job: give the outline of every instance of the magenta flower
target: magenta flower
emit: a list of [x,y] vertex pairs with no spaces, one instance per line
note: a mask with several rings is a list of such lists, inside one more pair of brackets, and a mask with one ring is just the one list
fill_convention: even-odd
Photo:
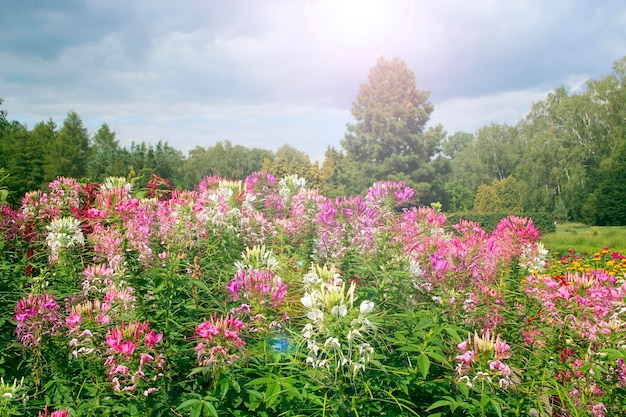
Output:
[[499,360],[496,360],[491,362],[490,361],[489,366],[491,371],[497,371],[501,372],[503,376],[508,377],[511,375],[511,370],[508,365],[506,365]]
[[239,297],[239,279],[235,279],[228,283],[226,289],[227,287],[228,292],[232,295],[233,299],[233,300],[237,300]]
[[152,347],[156,344],[161,341],[163,337],[163,333],[158,333],[158,334],[153,330],[145,336],[144,340],[146,344],[148,347]]
[[229,314],[225,316],[218,316],[216,314],[208,320],[204,319],[196,328],[196,333],[201,339],[198,343],[195,348],[200,366],[207,366],[211,364],[216,364],[231,363],[234,359],[238,358],[237,351],[246,343],[240,338],[239,334],[244,325],[242,321]]
[[267,304],[271,304],[276,309],[285,296],[288,286],[282,282],[280,278],[276,276],[269,270],[259,270],[252,268],[250,270],[243,268],[237,271],[235,278],[227,285],[227,289],[235,301],[241,297],[249,300],[249,302],[257,307],[261,307]]
[[140,356],[140,368],[143,368],[143,365],[146,363],[155,361],[155,358],[151,355],[147,353],[142,353]]
[[138,322],[129,322],[127,326],[124,322],[119,326],[108,330],[106,336],[106,344],[112,349],[113,353],[120,353],[124,355],[132,355],[143,339],[147,347],[151,348],[162,339],[163,334],[156,334],[153,330],[149,333],[149,321],[144,323]]
[[17,328],[17,337],[19,342],[24,346],[28,347],[38,345],[43,335],[55,335],[63,323],[60,313],[59,307],[52,295],[45,294],[33,295],[19,301],[14,310],[15,314],[15,318],[18,323]]
[[471,366],[471,362],[474,355],[474,351],[467,351],[462,354],[457,356],[455,359],[461,362],[466,366]]
[[117,349],[118,349],[120,353],[127,355],[131,355],[133,354],[135,349],[135,345],[132,341],[124,340],[117,345]]
[[74,312],[73,313],[66,317],[66,323],[68,327],[72,328],[77,326],[81,324],[82,318],[78,313]]
[[[109,355],[103,364],[108,368],[108,375],[114,391],[119,392],[124,392],[136,390],[142,381],[152,383],[158,378],[162,377],[166,362],[163,354],[158,354],[155,350],[155,346],[164,338],[162,334],[149,329],[149,321],[144,322],[133,322],[125,323],[108,330],[106,337],[106,344],[109,348],[107,352]],[[148,390],[143,392],[151,393],[155,390]]]
[[49,413],[47,406],[44,410],[44,414],[43,415],[40,411],[37,417],[67,417],[69,412],[69,409],[62,410],[58,410],[51,413]]
[[510,352],[511,348],[498,334],[495,338],[487,329],[480,337],[476,331],[472,339],[472,334],[468,334],[468,338],[457,346],[462,353],[455,358],[459,363],[457,367],[457,371],[462,379],[468,380],[468,375],[472,370],[476,370],[476,376],[485,375],[499,376],[499,385],[503,387],[507,387],[513,383],[510,379],[512,371],[503,361],[511,356]]
[[209,339],[213,336],[215,336],[219,334],[219,330],[217,326],[213,323],[211,322],[207,322],[205,318],[203,322],[204,323],[199,324],[196,329],[196,333],[201,337]]

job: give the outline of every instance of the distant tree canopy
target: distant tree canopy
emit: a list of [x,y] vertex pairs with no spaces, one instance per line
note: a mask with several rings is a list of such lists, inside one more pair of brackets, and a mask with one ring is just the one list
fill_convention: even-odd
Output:
[[445,211],[475,211],[548,212],[563,220],[582,221],[597,225],[626,224],[626,178],[626,56],[614,63],[611,75],[588,81],[583,92],[571,94],[563,87],[555,89],[543,100],[533,104],[526,117],[513,126],[494,123],[482,127],[473,133],[458,132],[448,135],[442,126],[426,127],[435,107],[428,101],[429,92],[417,88],[414,73],[398,58],[378,60],[369,72],[367,82],[361,85],[351,110],[355,121],[348,125],[340,150],[329,146],[322,161],[310,161],[309,156],[288,144],[275,151],[246,147],[225,141],[206,147],[196,147],[186,156],[163,140],[153,144],[142,142],[122,147],[114,131],[105,123],[92,136],[76,112],[69,112],[59,127],[53,120],[39,122],[31,128],[10,119],[7,111],[0,107],[0,151],[1,189],[9,190],[8,203],[17,204],[25,192],[44,188],[59,175],[98,182],[109,176],[134,177],[142,187],[155,175],[165,178],[175,187],[192,189],[207,175],[241,180],[254,171],[267,170],[278,176],[296,174],[306,179],[309,186],[317,188],[329,197],[361,194],[374,182],[384,180],[404,180],[418,192],[418,204],[440,203]]

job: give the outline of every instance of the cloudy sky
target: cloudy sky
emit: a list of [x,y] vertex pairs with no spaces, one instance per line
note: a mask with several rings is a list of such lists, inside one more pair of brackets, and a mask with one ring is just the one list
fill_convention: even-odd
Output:
[[610,75],[612,63],[626,54],[626,5],[620,0],[226,0],[0,0],[0,94],[10,118],[29,125],[51,118],[60,126],[68,111],[76,111],[92,134],[105,122],[115,131],[121,143],[165,141],[186,153],[197,146],[207,147],[224,140],[250,147],[276,150],[285,143],[305,152],[313,159],[321,158],[329,144],[339,149],[347,124],[353,122],[349,107],[379,56],[403,59],[415,74],[418,88],[431,91],[430,101],[436,106],[429,125],[440,124],[450,133],[460,130],[471,132],[492,122],[515,124],[533,104],[559,85],[577,92],[587,79]]

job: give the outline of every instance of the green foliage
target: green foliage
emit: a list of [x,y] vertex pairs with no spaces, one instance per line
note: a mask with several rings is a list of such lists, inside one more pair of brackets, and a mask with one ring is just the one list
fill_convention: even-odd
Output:
[[6,204],[9,191],[6,185],[6,182],[9,176],[9,174],[5,174],[5,169],[1,167],[0,168],[0,206],[1,206]]
[[41,187],[44,180],[44,166],[43,161],[47,151],[46,147],[55,136],[54,126],[52,122],[46,124],[38,123],[30,134],[26,127],[17,122],[8,123],[0,134],[0,160],[4,158],[4,162],[0,165],[4,165],[6,172],[9,176],[6,180],[6,185],[11,192],[9,196],[9,202],[14,204],[19,203],[19,199],[27,191]]
[[133,142],[129,150],[126,162],[128,169],[132,170],[140,175],[145,185],[155,175],[170,180],[175,186],[181,183],[180,172],[180,168],[183,163],[183,157],[182,152],[173,148],[163,141],[158,141],[156,145],[148,144],[144,142],[138,144]]
[[500,205],[497,211],[510,212],[522,212],[522,198],[517,180],[513,176],[509,176],[500,180],[495,180],[492,184],[499,198]]
[[555,204],[555,206],[553,212],[554,217],[556,221],[560,222],[564,222],[570,219],[569,218],[569,217],[567,208],[564,203],[562,199],[558,198]]
[[449,201],[448,207],[444,207],[444,210],[452,212],[461,211],[468,211],[472,209],[474,205],[474,192],[456,180],[451,180],[445,183],[444,188],[445,192],[448,197]]
[[592,225],[606,226],[609,225],[626,225],[626,141],[624,141],[614,154],[605,160],[598,174],[599,178],[598,183],[592,194],[589,195],[583,207],[583,214],[585,222]]
[[63,122],[63,124],[51,142],[47,144],[49,151],[46,155],[45,165],[44,180],[51,181],[59,176],[63,176],[77,178],[83,178],[87,173],[87,166],[91,153],[91,148],[90,139],[88,131],[84,126],[81,117],[75,112],[69,112]]
[[471,146],[475,139],[474,135],[466,132],[458,131],[453,134],[446,137],[442,144],[442,151],[444,155],[452,159],[453,159],[461,152],[469,146]]
[[501,180],[495,179],[491,185],[481,184],[477,191],[474,206],[474,211],[481,213],[508,212],[514,213],[522,211],[522,199],[519,187],[517,181],[514,177],[510,176]]
[[308,180],[310,175],[311,165],[309,158],[305,153],[298,150],[289,145],[284,145],[278,149],[274,158],[272,159],[265,159],[261,169],[267,172],[271,172],[278,177],[284,177],[290,175],[297,175]]
[[219,176],[230,179],[242,179],[253,172],[261,170],[265,160],[270,160],[274,159],[274,153],[270,151],[256,148],[250,149],[244,147],[240,145],[234,145],[228,141],[216,143],[213,147],[201,148],[203,147],[196,147],[190,151],[181,168],[183,175],[183,183],[184,187],[191,188],[204,179],[205,176]]
[[517,128],[504,124],[493,124],[478,129],[473,140],[467,135],[462,136],[462,144],[456,152],[452,161],[452,179],[472,190],[477,190],[480,184],[490,184],[495,180],[501,180],[513,174],[519,162],[521,153],[521,143]]
[[475,199],[474,204],[474,210],[478,213],[490,213],[499,211],[501,207],[500,197],[497,192],[495,187],[485,184],[481,184],[478,188]]
[[105,122],[96,133],[93,138],[93,146],[92,155],[88,164],[88,172],[87,177],[96,182],[100,182],[109,177],[123,177],[128,175],[128,168],[126,164],[128,157],[128,152],[121,148],[115,134]]

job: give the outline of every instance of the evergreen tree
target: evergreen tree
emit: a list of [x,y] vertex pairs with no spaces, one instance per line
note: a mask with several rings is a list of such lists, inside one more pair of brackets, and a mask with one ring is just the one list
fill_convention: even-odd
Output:
[[425,132],[425,126],[433,110],[432,104],[428,102],[429,92],[419,90],[416,86],[414,73],[397,57],[390,61],[380,58],[368,74],[368,83],[361,85],[351,111],[356,123],[347,125],[347,132],[342,143],[348,158],[356,163],[356,185],[363,191],[373,183],[382,180],[405,180],[421,194],[428,193],[435,170],[430,164],[432,158],[440,148],[441,141],[445,135],[441,127]]
[[83,125],[82,118],[75,112],[69,112],[53,142],[50,145],[45,167],[45,181],[51,181],[55,179],[59,176],[71,177],[79,179],[83,177],[87,174],[87,165],[89,161],[91,148],[88,130]]
[[88,165],[88,176],[92,181],[99,182],[105,178],[111,176],[119,176],[124,177],[128,174],[126,164],[126,152],[121,148],[115,132],[111,130],[108,124],[104,123],[93,137],[93,147],[90,159]]
[[495,187],[485,184],[481,184],[478,188],[475,199],[474,207],[474,211],[478,213],[490,213],[499,212],[501,207],[501,202]]
[[512,175],[499,181],[495,179],[492,185],[497,193],[500,203],[499,211],[507,213],[519,213],[523,211],[522,204],[522,198],[517,180]]

